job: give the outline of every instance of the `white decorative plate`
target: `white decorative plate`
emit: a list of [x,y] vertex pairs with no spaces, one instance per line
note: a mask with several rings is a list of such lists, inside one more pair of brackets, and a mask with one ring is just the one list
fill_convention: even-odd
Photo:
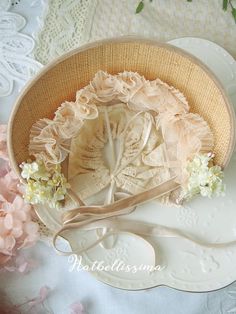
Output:
[[[236,245],[226,249],[219,249],[203,248],[182,238],[155,238],[149,239],[157,251],[157,264],[161,265],[161,270],[150,272],[144,270],[135,272],[117,271],[115,267],[109,271],[92,271],[93,275],[98,279],[110,285],[124,289],[138,290],[163,285],[187,291],[208,291],[218,289],[232,283],[236,278]],[[207,199],[199,197],[184,207],[177,208],[164,206],[155,201],[138,207],[135,212],[129,215],[129,219],[141,220],[146,222],[155,223],[170,227],[178,228],[196,238],[208,242],[222,242],[236,240],[236,188],[235,180],[236,166],[236,155],[234,154],[230,164],[225,172],[225,182],[227,186],[227,195],[223,198]],[[232,100],[236,105],[236,62],[224,49],[213,43],[206,40],[195,38],[183,38],[171,41],[170,43],[186,50],[198,57],[211,68],[222,82]],[[82,264],[91,267],[95,261],[103,261],[103,266],[112,264],[117,260],[121,260],[124,264],[138,267],[142,264],[149,265],[152,259],[147,248],[141,240],[129,235],[120,235],[113,249],[106,249],[99,245],[82,255]],[[60,226],[60,211],[53,211],[38,207],[37,212],[44,223],[52,230],[57,230]],[[82,247],[97,235],[92,231],[77,231],[72,234],[68,234],[68,239],[72,248]]]

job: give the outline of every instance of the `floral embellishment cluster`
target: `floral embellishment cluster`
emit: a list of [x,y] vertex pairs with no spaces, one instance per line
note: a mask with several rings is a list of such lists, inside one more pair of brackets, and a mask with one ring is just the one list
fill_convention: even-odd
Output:
[[203,196],[206,196],[210,198],[214,196],[223,196],[225,191],[225,186],[223,183],[223,179],[224,175],[221,167],[217,165],[213,165],[214,154],[210,153],[206,154],[197,154],[192,160],[188,162],[187,167],[187,171],[189,175],[187,186],[184,192],[185,193],[184,198],[188,200],[195,196],[199,194]]
[[59,208],[61,205],[61,203],[65,198],[66,193],[68,188],[70,187],[65,177],[61,171],[61,166],[58,164],[54,166],[49,169],[47,169],[43,161],[23,162],[20,167],[22,168],[21,176],[26,179],[27,183],[25,187],[25,192],[24,197],[25,201],[29,203],[34,205],[39,204],[43,204],[47,205],[51,208]]
[[22,197],[22,193],[19,180],[13,171],[10,167],[7,151],[6,138],[7,127],[4,125],[0,125],[0,273],[2,270],[13,271],[26,272],[32,267],[30,260],[25,259],[21,251],[21,249],[29,247],[35,244],[39,237],[38,228],[38,224],[32,220],[33,218],[33,214],[31,206],[25,203]]

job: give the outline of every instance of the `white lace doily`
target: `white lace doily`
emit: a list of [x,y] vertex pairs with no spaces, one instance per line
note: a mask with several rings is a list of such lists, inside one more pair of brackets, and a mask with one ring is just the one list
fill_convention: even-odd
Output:
[[10,95],[13,89],[13,83],[17,82],[22,85],[41,68],[41,64],[31,57],[31,53],[34,48],[34,40],[30,36],[20,33],[26,24],[26,19],[20,15],[9,11],[12,4],[10,0],[1,0],[0,5],[0,75],[0,97],[4,97]]
[[49,0],[45,10],[45,16],[44,21],[41,26],[41,31],[38,36],[34,53],[37,60],[44,64],[67,51],[79,46],[79,45],[88,41],[90,37],[91,24],[97,3],[97,0]]
[[38,38],[35,50],[35,55],[36,59],[45,64],[53,58],[87,41],[92,41],[104,38],[135,34],[155,38],[161,41],[165,41],[184,36],[199,37],[211,40],[222,46],[236,57],[236,26],[230,11],[224,12],[222,9],[222,0],[209,1],[201,0],[189,2],[185,0],[161,0],[145,1],[145,6],[143,10],[140,14],[135,14],[135,10],[138,4],[138,0],[104,0],[100,1],[96,0],[50,0],[46,14],[44,26]]

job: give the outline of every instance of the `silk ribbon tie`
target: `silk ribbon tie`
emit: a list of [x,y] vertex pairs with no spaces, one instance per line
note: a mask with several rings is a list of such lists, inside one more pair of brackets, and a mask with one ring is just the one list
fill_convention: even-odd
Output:
[[[62,217],[63,225],[53,236],[53,245],[57,252],[62,255],[78,254],[79,255],[94,247],[112,235],[127,234],[134,236],[145,242],[148,247],[152,250],[155,262],[155,250],[148,240],[144,237],[152,236],[157,237],[168,237],[181,238],[201,246],[208,248],[224,248],[229,246],[236,245],[236,240],[223,243],[208,243],[193,237],[177,229],[155,224],[147,223],[120,218],[116,218],[122,215],[126,215],[132,212],[136,206],[160,197],[177,189],[180,187],[179,183],[175,182],[176,176],[150,190],[117,201],[111,204],[100,206],[82,206],[65,212]],[[62,235],[64,231],[72,231],[73,229],[77,229],[86,231],[97,230],[102,228],[108,228],[109,231],[87,246],[74,251],[65,252],[59,249],[56,244],[57,238]]]
[[[117,219],[116,223],[112,218],[123,215],[126,215],[132,212],[136,206],[158,198],[179,188],[180,184],[175,181],[176,177],[174,177],[149,190],[114,202],[113,203],[101,206],[82,206],[65,212],[62,217],[63,226],[54,234],[53,241],[53,245],[57,252],[64,255],[68,255],[74,253],[79,254],[90,249],[100,243],[109,236],[123,232],[130,233],[139,236],[137,228],[136,227],[134,233],[129,227],[130,222],[119,227]],[[75,252],[63,252],[57,248],[56,243],[57,238],[62,235],[64,231],[76,229],[87,230],[95,230],[103,227],[112,229],[97,239],[97,240],[87,247]]]

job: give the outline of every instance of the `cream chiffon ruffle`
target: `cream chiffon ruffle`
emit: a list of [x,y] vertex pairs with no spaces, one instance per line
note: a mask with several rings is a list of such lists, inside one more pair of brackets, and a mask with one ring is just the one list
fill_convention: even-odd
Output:
[[[42,159],[48,167],[64,161],[69,153],[69,175],[68,179],[73,189],[81,199],[86,199],[108,187],[106,202],[111,202],[115,200],[117,192],[135,194],[153,187],[176,175],[179,183],[184,185],[187,179],[186,164],[196,154],[200,152],[211,152],[213,147],[213,135],[206,121],[198,115],[189,112],[189,104],[182,93],[158,79],[150,81],[137,73],[125,72],[115,75],[111,75],[103,71],[99,71],[89,85],[77,92],[75,102],[65,102],[58,108],[53,119],[43,119],[35,123],[31,130],[29,153],[38,159]],[[176,201],[180,193],[179,191],[165,197],[165,201]]]

